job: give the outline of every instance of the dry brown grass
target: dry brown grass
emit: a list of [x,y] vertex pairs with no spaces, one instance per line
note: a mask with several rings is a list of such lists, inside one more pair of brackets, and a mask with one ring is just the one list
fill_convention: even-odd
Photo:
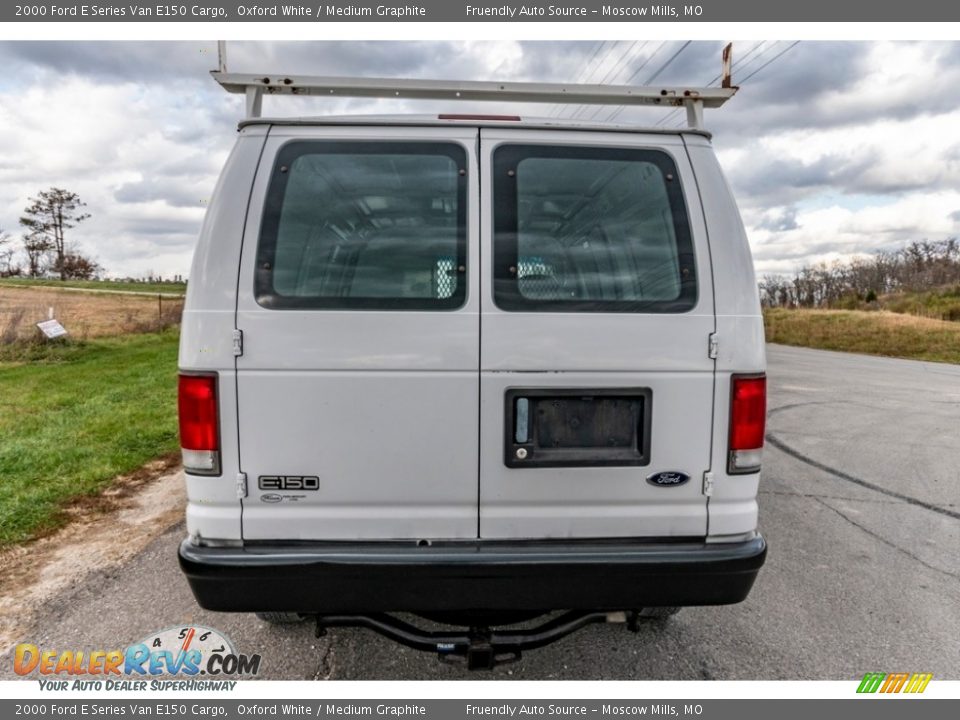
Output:
[[782,309],[772,309],[764,312],[767,342],[893,357],[960,364],[960,323],[881,311]]
[[70,522],[57,530],[40,535],[28,542],[7,546],[0,551],[0,648],[11,647],[30,625],[37,609],[64,590],[76,585],[91,573],[117,567],[141,551],[150,542],[183,517],[185,503],[183,478],[178,469],[178,455],[160,458],[131,473],[117,477],[104,491],[87,501],[68,505],[64,512]]
[[0,290],[0,344],[34,339],[38,337],[37,323],[48,319],[52,307],[53,317],[60,321],[74,339],[83,339],[141,332],[153,332],[179,323],[183,304],[183,299],[163,297],[161,301],[152,296],[75,292],[42,287],[16,287],[2,286]]

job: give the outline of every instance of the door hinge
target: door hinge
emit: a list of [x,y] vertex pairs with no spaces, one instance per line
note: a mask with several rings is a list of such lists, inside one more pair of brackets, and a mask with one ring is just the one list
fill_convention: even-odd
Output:
[[712,496],[714,479],[714,475],[712,471],[705,471],[703,477],[703,494],[706,496]]
[[241,356],[243,353],[243,331],[239,329],[233,329],[233,352],[234,356]]
[[718,337],[717,333],[710,333],[708,337],[708,357],[715,360],[718,356]]
[[247,478],[246,473],[239,472],[236,477],[236,491],[238,499],[244,499],[247,495]]

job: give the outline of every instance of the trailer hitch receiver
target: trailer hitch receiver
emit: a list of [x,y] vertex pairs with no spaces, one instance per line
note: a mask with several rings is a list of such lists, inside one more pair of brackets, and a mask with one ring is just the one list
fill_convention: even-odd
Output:
[[445,631],[424,630],[384,613],[365,615],[329,615],[316,617],[316,637],[323,636],[328,628],[347,627],[366,628],[398,643],[417,650],[436,653],[440,661],[447,663],[464,663],[469,670],[486,670],[520,660],[523,651],[546,646],[590,624],[605,622],[625,622],[630,629],[636,628],[636,612],[616,613],[569,611],[533,628],[498,630],[480,625]]

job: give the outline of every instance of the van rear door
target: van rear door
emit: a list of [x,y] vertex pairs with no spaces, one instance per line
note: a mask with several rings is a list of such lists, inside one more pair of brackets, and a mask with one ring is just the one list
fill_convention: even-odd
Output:
[[253,189],[243,246],[236,318],[243,345],[237,364],[240,465],[248,483],[242,518],[243,539],[298,540],[477,538],[479,310],[478,191],[476,166],[477,128],[421,128],[272,126]]
[[491,538],[642,537],[703,537],[708,529],[703,477],[710,467],[714,372],[708,345],[715,326],[710,256],[693,174],[681,136],[567,131],[481,129],[482,218],[482,252],[481,378],[480,537]]

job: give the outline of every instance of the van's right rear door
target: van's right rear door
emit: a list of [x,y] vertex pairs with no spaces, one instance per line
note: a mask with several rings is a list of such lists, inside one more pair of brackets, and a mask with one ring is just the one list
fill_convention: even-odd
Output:
[[715,325],[711,261],[695,180],[681,136],[499,128],[481,130],[482,217],[493,222],[482,222],[480,537],[485,539],[599,537],[703,537],[707,532],[707,499],[703,492],[703,474],[710,469],[715,365],[708,348]]

